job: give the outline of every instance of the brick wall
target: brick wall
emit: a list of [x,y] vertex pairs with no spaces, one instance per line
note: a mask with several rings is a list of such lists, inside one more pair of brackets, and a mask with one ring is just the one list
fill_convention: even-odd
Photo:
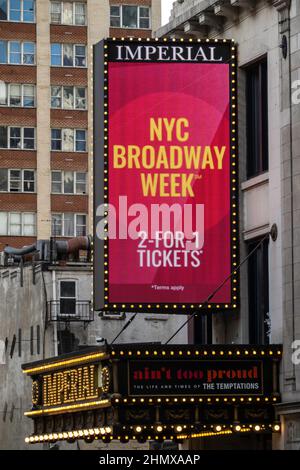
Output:
[[62,127],[71,128],[87,128],[88,124],[87,111],[69,110],[51,109],[51,127],[55,127],[64,128]]
[[88,195],[51,195],[51,212],[73,212],[88,213]]
[[152,36],[152,31],[150,30],[137,29],[121,28],[110,28],[109,33],[111,38],[112,37],[120,38],[123,37],[136,37],[147,38]]
[[34,24],[25,23],[5,22],[0,22],[0,36],[2,40],[14,40],[31,41],[35,42],[36,38],[36,25]]
[[36,125],[36,109],[32,108],[18,108],[0,107],[0,125],[14,126],[18,126],[35,127]]
[[0,162],[1,168],[22,168],[35,169],[37,165],[36,166],[37,160],[37,156],[35,151],[31,151],[11,150],[0,150]]
[[27,211],[32,212],[36,212],[37,207],[36,200],[36,194],[18,193],[0,193],[0,210],[8,212],[16,211],[27,212]]
[[83,68],[82,69],[58,67],[51,67],[50,72],[50,79],[51,85],[76,85],[81,86],[79,85],[86,86],[87,84],[87,69]]
[[36,83],[36,66],[8,65],[0,65],[0,80],[11,83],[15,83],[34,84]]
[[56,152],[51,152],[51,170],[62,170],[83,171],[88,171],[88,158],[86,153],[78,153]]
[[55,25],[50,25],[50,43],[66,43],[83,44],[87,44],[87,27],[83,26],[77,26]]

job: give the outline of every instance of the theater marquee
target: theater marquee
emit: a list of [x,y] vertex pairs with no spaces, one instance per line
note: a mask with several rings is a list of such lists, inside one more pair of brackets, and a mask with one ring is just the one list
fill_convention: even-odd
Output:
[[282,346],[219,345],[200,347],[189,345],[159,345],[155,344],[129,345],[125,344],[95,348],[25,365],[23,371],[32,378],[32,408],[24,413],[34,421],[34,433],[26,438],[29,443],[84,439],[87,443],[99,438],[108,443],[115,438],[125,443],[132,439],[142,442],[149,440],[173,440],[214,435],[230,435],[236,433],[268,433],[280,431],[280,425],[276,420],[274,406],[280,399],[278,383]]
[[94,151],[95,229],[94,273],[95,307],[102,310],[150,311],[185,313],[205,308],[228,309],[238,307],[238,279],[236,273],[230,278],[238,261],[237,212],[236,72],[236,47],[231,40],[185,42],[136,40],[129,41],[107,40],[98,44],[94,49],[95,95]]

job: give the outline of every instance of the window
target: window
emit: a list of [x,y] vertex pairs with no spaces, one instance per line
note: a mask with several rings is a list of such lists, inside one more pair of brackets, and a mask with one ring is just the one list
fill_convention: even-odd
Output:
[[10,84],[5,84],[7,83],[2,82],[2,86],[0,82],[0,106],[23,107],[35,107],[35,85]]
[[35,65],[35,43],[31,42],[9,41],[0,41],[0,63],[4,64],[21,65]]
[[81,152],[85,152],[86,150],[86,131],[84,130],[75,130],[75,147],[76,151]]
[[267,58],[266,58],[246,69],[246,101],[247,123],[247,173],[248,179],[268,170],[268,88],[267,65]]
[[73,151],[80,152],[86,152],[86,130],[76,129],[51,129],[51,150],[56,151],[75,152]]
[[[269,278],[268,255],[268,240],[265,240],[255,252],[250,257],[248,261],[248,288],[249,310],[249,344],[269,344],[269,331],[270,327],[269,322]],[[258,243],[257,239],[256,241],[248,244],[248,252],[250,253]]]
[[74,25],[86,25],[86,4],[77,2],[69,2],[63,1],[65,2],[51,2],[51,23],[59,24]]
[[0,235],[17,236],[36,236],[36,213],[30,213],[10,212],[12,213],[4,212],[0,212]]
[[61,109],[79,109],[86,110],[86,88],[82,87],[64,86],[51,86],[51,107]]
[[7,84],[3,81],[0,81],[0,106],[7,106],[8,102],[8,88]]
[[0,126],[0,148],[31,150],[35,149],[35,128],[8,127]]
[[35,170],[7,169],[0,169],[0,192],[35,192]]
[[110,26],[119,28],[144,29],[150,29],[150,8],[146,7],[130,5],[122,5],[120,6],[110,6]]
[[26,22],[31,23],[35,22],[35,0],[0,0],[0,20],[4,21],[19,22]]
[[60,315],[72,315],[76,314],[76,281],[68,280],[64,280],[66,281],[61,280],[60,283]]
[[86,194],[86,173],[80,172],[72,172],[52,171],[52,193],[63,194]]
[[86,45],[64,44],[53,43],[51,46],[51,66],[76,67],[86,67]]
[[63,213],[61,214],[52,214],[52,236],[62,236],[66,237],[85,236],[86,234],[86,222],[87,218],[86,214]]

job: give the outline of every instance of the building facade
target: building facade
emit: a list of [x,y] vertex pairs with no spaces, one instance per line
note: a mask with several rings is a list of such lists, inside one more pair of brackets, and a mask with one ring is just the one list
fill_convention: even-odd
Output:
[[[297,308],[299,296],[299,183],[299,131],[300,108],[297,100],[293,100],[299,77],[300,42],[300,6],[298,1],[272,0],[267,1],[237,0],[209,1],[178,0],[174,3],[169,23],[156,31],[159,37],[183,37],[195,41],[207,38],[233,38],[238,45],[238,126],[240,210],[240,261],[245,258],[275,223],[277,233],[261,244],[259,248],[249,259],[247,266],[241,269],[240,310],[237,317],[214,315],[211,325],[204,325],[205,335],[215,343],[233,343],[238,342],[254,344],[283,343],[284,349],[281,373],[281,385],[282,403],[276,408],[282,424],[281,439],[273,438],[273,448],[288,449],[299,449],[300,441],[300,367],[292,359],[295,352],[295,341],[300,338],[300,320]],[[205,444],[210,448],[217,448],[226,444],[214,439]],[[198,326],[194,324],[194,338],[199,334]]]
[[129,36],[148,37],[160,26],[161,10],[160,0],[114,1],[110,0],[68,1],[20,0],[16,1],[4,0],[0,6],[0,249],[7,244],[20,247],[33,243],[37,239],[47,239],[52,235],[59,237],[69,237],[91,233],[92,198],[88,196],[91,191],[89,181],[92,176],[93,122],[92,96],[93,68],[92,45],[107,36]]

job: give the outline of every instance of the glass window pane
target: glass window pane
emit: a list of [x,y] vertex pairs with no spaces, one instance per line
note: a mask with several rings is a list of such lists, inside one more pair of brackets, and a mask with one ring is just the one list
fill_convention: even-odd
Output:
[[35,214],[31,213],[24,213],[23,216],[23,235],[26,236],[34,236],[35,234]]
[[52,193],[62,193],[62,173],[59,171],[52,171]]
[[82,88],[76,87],[75,92],[75,108],[78,109],[86,109],[86,88]]
[[61,50],[62,52],[61,45],[59,44],[54,43],[55,44],[51,44],[51,65],[54,66],[61,66],[62,63]]
[[67,152],[73,152],[74,150],[74,133],[73,129],[63,129],[63,134],[62,141],[63,139],[62,149]]
[[140,18],[140,21],[139,28],[149,29],[150,27],[150,23],[149,19]]
[[51,89],[51,107],[54,108],[61,108],[62,106],[62,87],[58,86],[52,86]]
[[9,190],[12,192],[20,192],[22,191],[21,180],[21,170],[10,170],[10,181]]
[[23,45],[23,64],[32,65],[35,63],[35,44],[31,42],[24,42]]
[[7,41],[0,41],[0,63],[7,63],[7,56],[8,58],[7,49]]
[[6,83],[4,81],[0,80],[0,105],[5,106],[8,104],[8,87]]
[[9,56],[9,62],[12,64],[21,64],[21,43],[16,41],[11,41],[9,44],[10,53]]
[[63,108],[66,109],[73,109],[74,107],[74,99],[73,92],[73,88],[71,85],[70,87],[64,86],[63,89]]
[[7,20],[7,0],[0,0],[0,20]]
[[21,231],[21,213],[10,213],[9,222],[9,231],[10,235],[18,236],[22,234]]
[[76,151],[85,152],[86,150],[86,131],[84,130],[76,130]]
[[82,3],[75,3],[75,24],[78,25],[85,25],[86,23],[86,4]]
[[10,0],[10,21],[21,21],[21,0]]
[[135,6],[124,6],[122,7],[123,17],[123,27],[132,28],[137,28],[137,17],[138,19],[137,11],[137,7]]
[[17,127],[12,127],[9,129],[10,133],[9,147],[12,148],[21,148],[21,128]]
[[86,65],[86,47],[83,45],[75,45],[75,66],[78,67],[85,67]]
[[0,235],[7,235],[8,233],[8,214],[5,212],[0,212]]
[[62,214],[52,214],[52,235],[55,236],[62,236]]
[[72,2],[63,2],[63,23],[65,24],[72,25],[73,23],[73,6]]
[[7,148],[8,146],[8,128],[3,126],[0,126],[0,148]]
[[53,23],[60,24],[61,22],[61,2],[51,2],[51,22]]
[[86,192],[86,173],[82,173],[78,172],[76,174],[76,193],[79,194],[85,194]]
[[76,236],[85,236],[86,234],[86,215],[82,215],[76,214]]
[[51,129],[51,149],[54,150],[62,150],[61,136],[62,132],[61,129]]
[[10,106],[22,106],[21,87],[21,85],[16,85],[10,84],[9,88],[10,102]]
[[35,190],[35,172],[32,170],[24,170],[23,175],[23,191],[26,192],[34,192]]
[[34,128],[24,128],[24,139],[23,148],[26,149],[34,149],[35,147],[35,132]]
[[23,88],[23,106],[26,107],[34,107],[35,105],[35,86],[33,85],[24,85]]
[[75,215],[66,213],[65,215],[64,213],[64,236],[69,237],[73,237],[74,235],[74,216]]
[[71,44],[63,44],[63,66],[73,66],[73,45]]
[[6,169],[1,168],[0,171],[0,190],[1,192],[6,191],[8,191],[8,170]]
[[64,193],[68,193],[70,194],[74,193],[74,181],[73,172],[67,171],[65,171],[64,174]]
[[147,18],[149,18],[149,8],[147,7],[140,7],[140,17]]
[[23,0],[23,21],[28,22],[34,22],[35,20],[35,0]]
[[76,285],[74,281],[61,281],[60,284],[60,297],[67,298],[75,298],[76,296]]

